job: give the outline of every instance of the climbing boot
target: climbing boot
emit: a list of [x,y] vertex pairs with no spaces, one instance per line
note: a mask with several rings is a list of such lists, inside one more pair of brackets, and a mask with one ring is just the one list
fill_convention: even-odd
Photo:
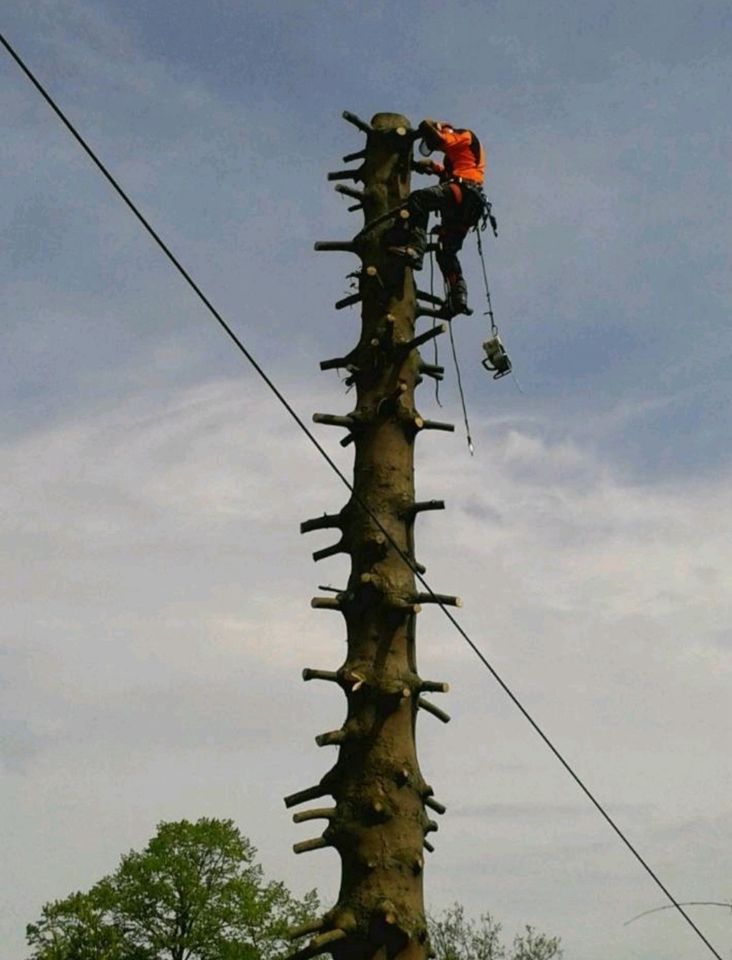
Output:
[[468,305],[467,300],[467,288],[463,277],[457,277],[450,285],[448,295],[446,301],[446,309],[450,316],[454,316],[459,314],[468,315],[472,315],[473,311]]

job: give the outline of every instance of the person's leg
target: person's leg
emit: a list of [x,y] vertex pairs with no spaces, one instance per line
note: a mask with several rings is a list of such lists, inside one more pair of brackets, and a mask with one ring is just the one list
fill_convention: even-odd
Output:
[[467,286],[465,282],[460,262],[457,255],[463,244],[465,236],[464,227],[454,221],[449,220],[443,226],[440,249],[437,254],[437,261],[444,278],[447,288],[446,305],[450,314],[470,313],[467,303]]
[[386,243],[395,245],[390,246],[391,251],[408,259],[413,269],[421,269],[428,241],[428,226],[430,212],[440,212],[445,216],[455,205],[454,198],[448,184],[439,184],[432,187],[417,190],[410,194],[406,206],[410,214],[408,224],[403,228],[398,225],[393,231],[387,231],[384,236]]

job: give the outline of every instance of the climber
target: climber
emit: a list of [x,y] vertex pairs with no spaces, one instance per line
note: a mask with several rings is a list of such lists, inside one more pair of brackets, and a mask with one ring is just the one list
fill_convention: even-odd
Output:
[[423,174],[437,174],[440,178],[440,184],[412,192],[405,206],[410,213],[408,230],[399,233],[399,226],[386,237],[387,241],[397,241],[398,245],[389,247],[390,251],[404,258],[414,270],[421,269],[428,240],[427,231],[430,211],[440,211],[442,223],[436,232],[440,240],[437,261],[444,278],[447,292],[445,307],[449,316],[472,313],[467,303],[467,288],[457,255],[469,230],[475,226],[487,211],[487,201],[482,189],[485,165],[484,151],[477,137],[472,131],[454,127],[449,123],[425,119],[419,125],[418,132],[421,136],[420,153],[428,156],[437,149],[445,155],[444,165],[429,159],[413,162],[413,170]]

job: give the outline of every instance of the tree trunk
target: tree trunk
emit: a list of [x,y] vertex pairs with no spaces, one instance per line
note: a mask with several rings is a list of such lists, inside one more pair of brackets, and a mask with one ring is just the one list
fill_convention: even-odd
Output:
[[[329,821],[321,839],[294,845],[297,853],[327,845],[335,848],[341,857],[342,875],[338,902],[320,922],[293,932],[293,936],[317,934],[296,956],[301,960],[327,951],[338,960],[363,960],[374,957],[424,960],[429,952],[422,891],[423,854],[426,834],[435,828],[424,807],[432,792],[420,773],[415,747],[415,722],[422,690],[446,690],[445,684],[423,684],[416,671],[415,620],[419,607],[413,572],[391,543],[413,559],[415,518],[420,508],[438,508],[439,502],[414,506],[414,438],[423,424],[414,407],[414,389],[420,378],[420,357],[414,346],[416,293],[411,269],[386,248],[382,235],[394,219],[386,217],[380,225],[357,235],[352,242],[318,244],[316,249],[349,250],[361,257],[358,297],[363,305],[360,343],[344,358],[322,363],[323,368],[346,367],[356,388],[356,407],[347,417],[316,414],[315,421],[345,428],[355,448],[353,495],[340,513],[303,523],[303,532],[331,527],[341,530],[340,543],[315,553],[316,559],[343,551],[351,556],[351,572],[346,590],[334,596],[314,599],[313,607],[340,610],[347,624],[347,657],[337,672],[306,670],[303,678],[338,681],[347,696],[348,708],[344,727],[316,737],[318,745],[338,745],[338,761],[317,786],[285,798],[288,806],[330,794],[336,807],[311,811]],[[364,186],[361,202],[367,224],[404,203],[409,193],[413,135],[404,116],[377,113],[370,125],[346,116],[367,133],[367,145],[356,177]],[[307,812],[294,815],[297,822],[311,818]],[[437,801],[429,801],[434,810],[445,810]],[[329,179],[346,179],[338,172]]]

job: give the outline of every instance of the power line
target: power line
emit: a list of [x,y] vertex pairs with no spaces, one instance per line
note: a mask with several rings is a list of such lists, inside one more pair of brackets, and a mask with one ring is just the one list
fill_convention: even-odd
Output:
[[716,958],[722,960],[721,956],[622,831],[488,660],[450,611],[439,599],[417,568],[415,562],[402,550],[389,533],[364,503],[355,496],[352,485],[275,384],[208,298],[102,162],[4,36],[0,32],[0,41],[14,61],[155,242],[296,423],[305,435],[350,492],[358,505],[386,537],[399,556],[409,567],[415,576],[512,702],[589,800],[679,913]]
[[[707,906],[722,907],[728,909],[732,909],[732,902],[706,901],[690,901],[682,903],[682,906]],[[624,926],[627,926],[639,919],[652,914],[674,908],[672,904],[667,904],[662,906],[656,907],[642,912],[624,923]]]

